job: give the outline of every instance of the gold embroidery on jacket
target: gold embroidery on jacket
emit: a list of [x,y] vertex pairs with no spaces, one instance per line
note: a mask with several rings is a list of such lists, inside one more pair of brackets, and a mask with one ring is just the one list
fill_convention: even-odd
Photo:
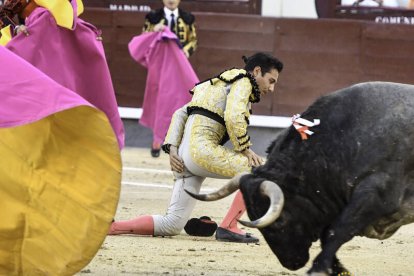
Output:
[[[246,120],[248,120],[250,116],[250,107],[249,98],[252,91],[252,86],[249,78],[244,77],[234,81],[233,83],[227,83],[217,78],[202,83],[198,85],[192,90],[193,94],[192,100],[188,105],[192,107],[200,107],[217,114],[224,119],[230,139],[234,147],[234,151],[242,151],[252,145],[250,138],[247,134],[247,128],[248,124]],[[220,77],[230,81],[240,74],[246,74],[246,71],[242,69],[231,69],[221,74]]]
[[241,172],[250,172],[251,169],[248,165],[248,159],[240,153],[235,152],[228,148],[218,145],[225,132],[225,128],[219,123],[207,117],[200,115],[193,115],[195,117],[192,125],[190,143],[190,151],[192,159],[197,165],[206,170],[222,176],[231,177]]
[[[193,123],[190,140],[192,157],[195,163],[211,172],[221,175],[231,177],[236,173],[250,170],[247,163],[247,158],[239,152],[251,146],[250,136],[246,133],[248,124],[246,120],[250,115],[250,106],[249,97],[252,92],[252,86],[248,77],[243,77],[236,80],[232,83],[227,83],[217,78],[201,83],[192,90],[193,96],[191,102],[174,113],[164,144],[180,145],[188,115],[186,111],[186,107],[192,107],[204,109],[212,112],[223,118],[225,123],[226,127],[216,121],[205,116],[196,114],[191,116],[196,116]],[[234,151],[219,145],[226,130],[234,147]],[[247,71],[238,69],[233,69],[223,73],[222,76],[231,78]]]
[[[174,32],[176,33],[181,45],[182,45],[183,49],[189,56],[193,54],[197,47],[197,38],[196,29],[194,24],[186,24],[182,18],[178,17]],[[163,18],[156,24],[151,24],[147,18],[145,20],[143,28],[143,32],[150,32],[154,31],[155,26],[160,23],[166,25],[167,19]]]

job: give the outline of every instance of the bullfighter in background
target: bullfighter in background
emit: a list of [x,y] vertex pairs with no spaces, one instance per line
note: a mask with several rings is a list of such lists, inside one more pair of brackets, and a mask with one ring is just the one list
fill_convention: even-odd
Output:
[[[169,34],[162,37],[156,37],[157,44],[154,43],[150,44],[154,48],[147,55],[147,63],[140,62],[148,71],[143,108],[143,113],[140,119],[140,124],[153,130],[153,141],[151,149],[151,155],[157,158],[160,154],[160,148],[167,132],[171,117],[175,110],[185,104],[191,99],[187,92],[199,81],[190,64],[187,59],[193,54],[197,46],[197,39],[195,23],[195,17],[190,13],[179,8],[180,0],[163,0],[164,7],[160,9],[152,11],[146,15],[143,29],[143,33],[154,32],[159,32],[163,33],[171,31],[173,35]],[[172,43],[176,45],[171,45],[167,48],[159,44]],[[137,60],[136,56],[132,55],[135,60]],[[181,54],[176,51],[180,49]]]

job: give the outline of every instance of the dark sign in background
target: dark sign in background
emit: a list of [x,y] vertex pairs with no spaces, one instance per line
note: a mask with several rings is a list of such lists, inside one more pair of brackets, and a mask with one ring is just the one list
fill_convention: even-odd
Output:
[[372,20],[379,23],[400,24],[414,24],[414,0],[338,0],[315,0],[316,9],[319,17],[322,18],[334,18],[351,19]]

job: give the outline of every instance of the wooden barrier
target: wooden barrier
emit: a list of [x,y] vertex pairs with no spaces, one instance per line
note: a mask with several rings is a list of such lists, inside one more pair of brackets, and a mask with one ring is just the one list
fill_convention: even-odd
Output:
[[[269,52],[281,59],[286,66],[280,78],[276,93],[257,104],[253,108],[254,114],[263,115],[290,116],[295,113],[300,113],[319,96],[358,82],[371,81],[390,81],[414,84],[413,74],[414,70],[414,25],[385,25],[366,21],[327,19],[292,19],[263,17],[255,15],[246,15],[207,13],[195,13],[199,42],[199,47],[190,60],[201,81],[231,67],[243,67],[241,55],[250,55],[258,51]],[[134,62],[128,52],[127,45],[133,36],[140,34],[144,20],[145,13],[137,12],[113,11],[95,8],[87,8],[83,16],[84,19],[94,24],[103,31],[104,44],[114,84],[119,105],[127,107],[141,107],[145,86],[146,70]]]
[[[262,0],[181,0],[179,7],[187,11],[198,12],[230,13],[247,14],[261,14],[261,4]],[[162,0],[83,0],[85,7],[113,8],[111,10],[131,10],[135,9],[140,12],[142,8],[157,9],[163,7],[163,3]]]

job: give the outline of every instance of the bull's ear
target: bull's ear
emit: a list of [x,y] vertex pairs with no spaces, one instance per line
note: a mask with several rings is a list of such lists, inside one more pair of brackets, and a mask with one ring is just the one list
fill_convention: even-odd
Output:
[[268,147],[266,150],[266,154],[270,154],[273,149],[275,145],[276,141],[275,140],[273,141],[272,142]]

